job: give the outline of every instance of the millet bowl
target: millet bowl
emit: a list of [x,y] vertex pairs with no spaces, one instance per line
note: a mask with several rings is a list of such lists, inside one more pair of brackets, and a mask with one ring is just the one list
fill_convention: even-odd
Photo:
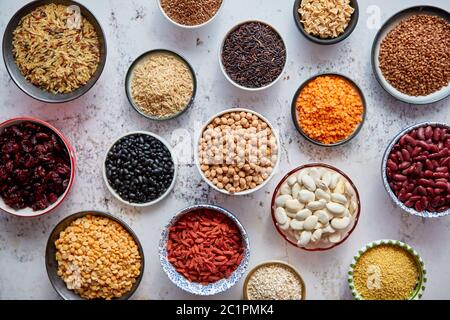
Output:
[[[144,117],[151,120],[160,121],[168,120],[176,118],[180,116],[188,110],[194,103],[195,98],[197,90],[197,80],[194,69],[190,63],[181,55],[173,51],[168,50],[164,49],[155,49],[144,53],[137,58],[131,65],[128,70],[125,81],[125,89],[128,101],[131,105],[135,111]],[[174,56],[184,63],[188,68],[192,76],[193,88],[192,96],[184,108],[179,112],[173,115],[166,117],[155,117],[145,113],[141,109],[134,101],[132,93],[131,86],[134,71],[137,66],[142,60],[151,55],[157,53],[165,53]]]
[[[280,161],[280,145],[281,147],[279,136],[274,128],[267,119],[260,114],[254,111],[248,109],[240,108],[233,108],[221,112],[215,115],[205,122],[201,130],[195,145],[194,152],[194,157],[196,166],[200,174],[203,179],[210,187],[219,192],[223,194],[236,196],[247,195],[256,192],[261,189],[271,180],[275,173],[278,168]],[[212,181],[207,178],[201,169],[199,155],[199,142],[202,137],[203,133],[207,127],[215,118],[231,112],[248,112],[253,114],[265,122],[272,131],[276,139],[277,144],[278,148],[277,161],[270,175],[263,183],[259,185],[255,188],[246,190],[241,192],[231,193],[224,189],[220,189],[212,183]]]
[[[159,136],[153,133],[145,131],[133,131],[125,134],[119,137],[108,149],[105,155],[102,165],[102,171],[103,179],[105,183],[107,188],[114,197],[123,204],[138,208],[147,207],[155,204],[161,201],[168,196],[174,187],[176,180],[178,170],[177,165],[177,160],[170,145],[166,140]],[[122,139],[128,136],[135,135],[147,135],[155,138],[165,145],[169,151],[174,165],[174,172],[172,182],[168,189],[158,198],[150,202],[144,203],[132,203],[125,200],[115,191],[109,183],[106,172],[106,160],[109,153],[114,146]]]
[[[240,23],[236,25],[227,32],[221,43],[218,51],[219,53],[218,55],[220,68],[223,74],[228,81],[234,86],[240,89],[251,92],[255,92],[262,91],[269,88],[273,86],[283,77],[283,73],[285,72],[288,58],[288,52],[286,42],[279,31],[272,25],[266,22],[259,20],[248,20]],[[284,45],[285,53],[286,60],[284,66],[279,75],[276,79],[267,85],[262,87],[254,88],[246,87],[237,83],[238,82],[233,81],[226,71],[222,58],[223,49],[225,42],[229,35],[241,26],[253,22],[257,22],[268,26],[279,35]]]
[[364,253],[373,248],[383,245],[389,245],[396,246],[405,250],[409,252],[416,262],[419,273],[419,275],[415,289],[411,293],[407,300],[418,300],[422,298],[427,280],[426,276],[427,272],[423,261],[419,254],[411,247],[405,243],[395,240],[391,240],[387,239],[385,240],[379,240],[368,244],[359,250],[353,258],[353,259],[348,272],[348,282],[351,293],[355,300],[365,300],[358,291],[355,286],[353,275],[354,274],[354,270],[358,261]]
[[[365,98],[363,93],[359,86],[352,80],[346,76],[338,73],[321,73],[323,74],[318,74],[306,80],[302,84],[296,92],[293,98],[291,106],[291,114],[294,125],[298,132],[308,141],[318,146],[327,147],[335,147],[343,145],[348,143],[352,140],[358,135],[362,128],[364,124],[366,117],[366,112],[367,107]],[[326,144],[311,138],[304,132],[298,120],[297,104],[297,100],[300,95],[302,91],[309,83],[313,81],[317,78],[322,76],[335,76],[340,77],[345,80],[354,87],[354,88],[359,95],[361,99],[363,110],[362,120],[356,128],[352,134],[345,139],[335,143],[331,144]]]
[[[100,77],[106,63],[107,51],[106,38],[104,33],[100,24],[93,14],[84,6],[72,0],[36,0],[27,4],[16,12],[6,27],[3,39],[3,56],[6,68],[13,81],[24,93],[37,100],[47,103],[63,103],[71,101],[80,97],[89,91],[94,85]],[[70,93],[64,94],[54,94],[44,90],[34,85],[23,76],[15,61],[13,50],[13,33],[23,17],[39,7],[52,3],[66,5],[66,6],[75,5],[80,8],[82,16],[88,20],[93,26],[98,36],[100,44],[100,61],[96,71],[88,82],[83,86]]]
[[248,294],[248,284],[251,278],[256,271],[264,267],[274,265],[284,267],[288,269],[294,273],[301,283],[302,285],[302,289],[301,300],[306,300],[306,288],[305,283],[301,275],[296,268],[292,265],[283,261],[275,260],[271,260],[259,264],[254,267],[247,275],[244,283],[243,290],[243,299],[246,300],[250,300]]
[[195,25],[185,25],[177,22],[170,18],[167,14],[162,7],[161,2],[161,0],[155,0],[158,2],[158,6],[161,12],[166,19],[176,26],[186,29],[195,29],[203,27],[209,24],[214,20],[215,20],[224,6],[225,0],[222,1],[221,5],[214,16],[213,16],[207,21],[201,24]]
[[348,25],[342,34],[335,38],[322,38],[310,34],[305,31],[300,15],[298,11],[303,0],[296,0],[294,3],[293,12],[293,16],[297,27],[304,37],[313,42],[317,44],[326,45],[330,45],[338,43],[349,37],[354,30],[358,22],[359,16],[359,8],[357,0],[350,0],[350,4],[355,10],[352,15]]
[[407,207],[404,203],[399,200],[391,188],[388,181],[387,172],[387,162],[389,158],[391,151],[403,135],[408,133],[417,128],[430,125],[430,126],[435,127],[450,128],[448,124],[436,122],[424,122],[406,128],[396,135],[389,144],[386,149],[382,159],[381,168],[381,174],[384,187],[389,196],[394,204],[406,212],[413,215],[425,218],[437,218],[449,215],[450,213],[450,209],[443,212],[433,212],[427,211],[419,212],[413,208]]
[[138,250],[141,257],[141,263],[140,274],[130,291],[116,300],[128,300],[134,293],[138,287],[143,277],[145,261],[143,248],[137,236],[127,224],[118,218],[108,213],[97,211],[82,211],[69,216],[65,218],[57,224],[51,233],[46,246],[45,260],[47,273],[52,286],[62,299],[67,300],[84,300],[75,292],[67,288],[66,284],[61,277],[57,274],[58,270],[58,263],[56,260],[56,249],[55,242],[60,238],[60,233],[66,229],[74,220],[89,215],[109,218],[122,226],[132,237],[138,247]]
[[421,105],[434,103],[446,98],[450,95],[450,83],[438,91],[425,96],[411,96],[399,91],[386,80],[379,66],[379,54],[382,41],[390,31],[398,25],[402,20],[414,15],[419,14],[431,15],[444,18],[450,24],[450,13],[443,9],[431,6],[422,5],[420,6],[416,6],[405,9],[393,15],[385,22],[376,35],[374,39],[371,54],[371,62],[374,75],[381,87],[394,98],[403,102],[411,104]]
[[25,122],[29,122],[37,124],[47,128],[56,134],[60,138],[66,149],[70,159],[71,170],[69,183],[64,193],[59,197],[57,201],[50,206],[43,210],[35,211],[31,208],[27,208],[19,210],[16,210],[6,205],[0,196],[0,209],[10,214],[20,217],[37,217],[49,213],[58,207],[65,199],[69,193],[73,184],[75,176],[75,156],[72,148],[69,142],[60,131],[50,124],[44,121],[35,118],[27,117],[21,117],[19,118],[14,118],[6,121],[0,124],[0,132],[2,132],[5,128]]
[[[221,293],[229,289],[236,284],[245,273],[248,266],[250,255],[250,246],[248,237],[246,231],[240,222],[231,212],[226,209],[213,205],[200,204],[186,208],[180,211],[174,216],[163,230],[159,244],[159,257],[162,268],[172,283],[181,289],[192,294],[203,296],[208,296]],[[198,210],[202,210],[203,209],[212,210],[228,217],[234,222],[240,231],[242,238],[244,249],[244,256],[238,268],[233,272],[229,278],[220,280],[214,283],[205,285],[188,281],[184,276],[177,272],[173,266],[168,260],[167,246],[170,229],[183,215]]]
[[[306,251],[325,251],[337,247],[346,241],[355,229],[359,221],[361,206],[360,197],[357,188],[348,176],[340,170],[330,165],[319,163],[313,163],[311,164],[303,165],[294,169],[284,176],[278,184],[273,193],[271,204],[271,215],[274,226],[282,238],[292,245]],[[352,215],[353,218],[346,230],[340,241],[336,243],[327,242],[320,241],[315,244],[310,243],[306,246],[299,246],[297,242],[296,238],[281,229],[280,228],[276,220],[275,215],[276,208],[275,201],[280,193],[281,186],[290,176],[308,168],[324,168],[340,174],[352,187],[355,195],[353,200],[356,202],[356,212]]]

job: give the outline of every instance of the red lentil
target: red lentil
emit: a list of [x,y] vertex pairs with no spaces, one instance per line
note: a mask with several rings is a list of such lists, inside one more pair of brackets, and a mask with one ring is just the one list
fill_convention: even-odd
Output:
[[174,266],[177,271],[190,281],[205,284],[213,283],[230,276],[237,268],[240,264],[243,258],[244,247],[241,234],[238,228],[231,219],[220,213],[210,210],[197,210],[184,215],[170,228],[167,248],[168,252],[168,260]]

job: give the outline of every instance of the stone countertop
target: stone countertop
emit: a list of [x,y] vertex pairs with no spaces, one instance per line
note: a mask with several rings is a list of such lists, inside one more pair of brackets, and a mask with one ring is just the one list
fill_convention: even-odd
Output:
[[[351,299],[345,275],[354,253],[368,242],[388,238],[405,241],[419,252],[426,263],[429,281],[424,295],[425,299],[450,298],[450,273],[445,271],[450,267],[450,219],[421,219],[404,213],[392,204],[382,185],[380,167],[383,152],[390,140],[404,127],[424,121],[441,121],[450,123],[449,99],[427,106],[414,106],[397,101],[383,91],[373,76],[370,61],[371,45],[380,23],[399,10],[423,2],[419,0],[377,1],[359,0],[360,20],[354,33],[344,41],[334,46],[320,46],[307,41],[297,29],[292,17],[292,1],[246,0],[225,0],[225,6],[215,21],[202,29],[188,30],[179,28],[164,20],[156,1],[132,0],[127,1],[113,0],[94,1],[80,0],[96,15],[105,31],[108,45],[108,61],[101,78],[91,91],[78,100],[62,105],[49,105],[33,100],[20,91],[10,79],[3,64],[0,64],[0,95],[2,99],[1,121],[17,116],[28,115],[48,121],[61,130],[73,144],[77,158],[76,180],[68,199],[53,213],[39,218],[23,219],[0,213],[0,299],[58,299],[47,277],[44,262],[45,245],[52,229],[63,217],[79,211],[92,209],[107,211],[125,220],[135,231],[143,244],[146,258],[145,276],[133,299],[196,299],[174,286],[164,274],[159,263],[157,248],[162,229],[177,210],[196,203],[211,203],[221,205],[235,212],[248,231],[252,250],[250,268],[264,260],[279,259],[288,261],[297,267],[305,279],[308,299]],[[102,160],[109,145],[123,133],[136,130],[147,130],[157,133],[189,154],[202,122],[218,112],[231,107],[246,107],[261,113],[277,128],[282,140],[282,162],[277,174],[263,189],[252,195],[241,197],[224,196],[208,188],[190,161],[180,162],[177,183],[171,195],[158,205],[144,209],[135,209],[119,204],[107,190],[102,180],[101,169]],[[282,176],[293,168],[309,162],[324,162],[340,168],[352,178],[359,190],[362,202],[361,219],[354,233],[343,245],[326,252],[305,252],[287,244],[275,231],[270,215],[270,202],[273,189]],[[293,95],[301,83],[312,75],[327,71],[337,71],[354,79],[364,92],[368,107],[367,120],[359,136],[348,145],[330,149],[315,146],[303,139],[296,131],[290,117],[290,106]],[[160,123],[147,120],[136,113],[127,102],[124,87],[124,78],[130,63],[140,54],[153,48],[167,48],[180,52],[192,63],[198,78],[198,94],[194,107],[178,119]],[[263,93],[247,93],[233,87],[221,73],[218,62],[218,49],[224,35],[235,23],[254,18],[265,20],[277,28],[285,39],[288,49],[287,69],[280,82]],[[27,0],[1,0],[0,5],[0,34],[11,17]],[[241,299],[243,278],[234,288],[212,299]],[[429,3],[450,10],[450,3],[445,0],[430,0]]]

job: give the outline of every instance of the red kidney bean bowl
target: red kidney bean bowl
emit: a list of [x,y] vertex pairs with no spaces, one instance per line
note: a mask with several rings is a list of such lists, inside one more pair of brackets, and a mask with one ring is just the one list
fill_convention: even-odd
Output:
[[[8,120],[0,124],[0,142],[2,146],[0,164],[0,187],[5,188],[1,190],[0,203],[0,209],[8,213],[21,217],[36,217],[49,213],[61,204],[69,193],[73,183],[75,174],[75,158],[73,150],[68,141],[56,128],[44,121],[35,118],[21,117]],[[30,135],[26,145],[18,145],[24,133]],[[30,134],[20,129],[32,131],[39,127],[37,134]],[[5,137],[1,138],[8,129],[15,130]],[[7,190],[10,184],[17,184]],[[28,128],[21,127],[28,123]]]
[[450,212],[450,128],[448,124],[435,122],[425,122],[408,127],[397,135],[388,146],[384,155],[381,168],[383,183],[387,192],[396,205],[405,211],[413,215],[429,218],[447,216]]

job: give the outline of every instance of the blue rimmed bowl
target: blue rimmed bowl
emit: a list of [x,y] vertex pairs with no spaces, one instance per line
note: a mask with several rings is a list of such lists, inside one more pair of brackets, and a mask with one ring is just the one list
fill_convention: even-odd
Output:
[[[164,229],[159,244],[159,255],[162,268],[170,280],[179,288],[192,294],[203,296],[208,296],[221,293],[229,289],[239,281],[246,272],[248,266],[250,255],[250,248],[248,236],[245,229],[237,218],[228,210],[214,205],[194,205],[186,208],[178,212],[170,221]],[[186,214],[198,210],[210,210],[224,215],[231,219],[236,225],[241,233],[244,249],[244,256],[238,268],[233,272],[229,278],[223,279],[211,284],[205,285],[198,283],[191,282],[184,277],[184,276],[177,272],[173,265],[168,260],[168,255],[167,246],[170,228],[183,216]]]
[[356,288],[353,276],[356,265],[360,258],[369,250],[373,248],[378,247],[382,245],[389,245],[398,247],[408,252],[414,259],[417,265],[418,273],[417,283],[409,296],[406,300],[418,300],[422,298],[427,280],[427,272],[423,261],[418,252],[408,245],[407,244],[397,240],[384,239],[372,242],[361,248],[353,258],[348,274],[348,282],[350,290],[355,300],[365,300],[364,298]]

